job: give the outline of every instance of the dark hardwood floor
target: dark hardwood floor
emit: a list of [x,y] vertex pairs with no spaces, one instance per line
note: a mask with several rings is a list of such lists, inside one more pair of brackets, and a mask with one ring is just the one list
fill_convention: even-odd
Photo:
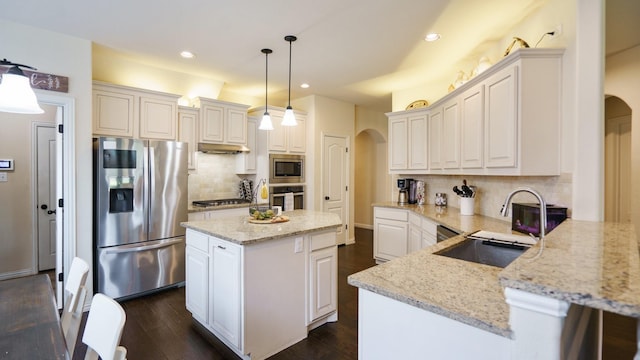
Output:
[[[127,318],[121,342],[128,350],[127,358],[131,360],[146,359],[240,359],[236,355],[218,340],[200,327],[185,308],[185,288],[178,288],[143,297],[122,302]],[[373,243],[371,230],[356,228],[355,232],[356,244],[338,247],[338,304],[339,318],[338,322],[326,324],[311,331],[307,338],[271,357],[272,360],[303,359],[357,359],[357,289],[347,284],[347,276],[351,274],[375,265],[373,258]],[[86,346],[78,339],[73,359],[83,359],[86,351]],[[277,331],[276,323],[273,331]]]
[[[146,359],[239,359],[235,354],[191,319],[190,313],[185,309],[185,292],[183,287],[131,300],[122,303],[127,315],[127,319],[121,342],[128,350],[128,360]],[[338,247],[338,299],[339,322],[326,324],[311,331],[306,339],[271,357],[270,360],[303,359],[307,360],[316,359],[357,359],[357,289],[347,284],[346,276],[375,265],[373,258],[372,230],[356,228],[355,232],[356,244]],[[636,349],[636,320],[630,318],[609,313],[604,313],[604,321],[603,360],[619,360],[632,359]],[[79,337],[73,359],[83,360],[86,350]]]

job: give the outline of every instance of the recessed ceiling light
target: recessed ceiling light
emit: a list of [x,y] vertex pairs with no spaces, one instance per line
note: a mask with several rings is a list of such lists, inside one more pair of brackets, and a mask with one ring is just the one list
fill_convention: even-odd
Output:
[[300,87],[305,89],[310,87],[311,86],[307,83],[302,83],[300,86]]
[[194,58],[195,56],[192,52],[188,51],[182,51],[180,54],[181,57],[188,59]]
[[425,36],[425,41],[430,42],[432,42],[440,39],[441,37],[441,35],[437,33],[430,33]]

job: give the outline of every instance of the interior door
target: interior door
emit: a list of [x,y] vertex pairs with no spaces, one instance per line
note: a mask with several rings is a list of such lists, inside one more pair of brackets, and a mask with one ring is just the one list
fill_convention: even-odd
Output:
[[347,209],[348,203],[348,166],[347,139],[343,137],[325,135],[323,143],[323,211],[337,214],[342,221],[342,226],[338,229],[337,240],[337,244],[345,244],[348,237],[348,231],[346,231],[348,223]]
[[56,191],[56,173],[57,167],[56,134],[54,125],[38,125],[36,129],[37,143],[37,203],[39,209],[37,213],[38,263],[38,270],[42,271],[56,268],[56,212],[57,208]]

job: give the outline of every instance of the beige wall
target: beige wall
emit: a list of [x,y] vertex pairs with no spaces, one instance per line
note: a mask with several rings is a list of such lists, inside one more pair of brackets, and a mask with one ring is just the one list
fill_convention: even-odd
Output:
[[[640,93],[638,90],[638,84],[640,84],[640,45],[606,58],[605,85],[605,94],[617,96],[627,104],[631,109],[632,133],[631,149],[632,185],[640,184],[640,125]],[[640,186],[633,186],[632,190],[631,217],[636,228],[640,228]]]
[[[75,100],[75,152],[73,160],[76,167],[76,244],[71,244],[71,249],[75,249],[77,255],[92,263],[92,217],[90,209],[92,208],[92,178],[91,171],[92,165],[91,130],[91,45],[89,41],[35,28],[4,21],[0,21],[0,32],[12,35],[3,37],[3,56],[12,61],[28,64],[37,68],[41,72],[67,76],[69,80],[69,92],[66,94],[50,92],[60,96],[67,96]],[[7,226],[21,228],[12,230],[22,234],[31,232],[26,229],[29,225],[22,222],[7,224],[3,221],[0,226],[3,242],[2,255],[6,254],[6,249],[11,252],[10,256],[22,259],[9,269],[1,268],[0,272],[36,267],[32,260],[31,249],[17,249],[11,246],[5,248]],[[11,156],[27,159],[25,164],[31,164],[30,153],[22,153]],[[30,189],[25,187],[19,195],[23,198],[30,198]],[[18,139],[26,143],[30,142],[29,134],[21,133]],[[90,293],[92,293],[92,284],[90,275],[88,283]],[[0,260],[0,266],[4,266],[5,262]],[[5,148],[3,140],[0,150]]]

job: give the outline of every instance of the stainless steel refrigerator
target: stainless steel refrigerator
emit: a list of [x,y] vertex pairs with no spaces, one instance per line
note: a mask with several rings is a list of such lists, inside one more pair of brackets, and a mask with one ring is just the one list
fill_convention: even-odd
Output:
[[94,202],[95,290],[114,298],[127,298],[185,282],[185,229],[179,224],[187,219],[187,144],[179,142],[100,137],[93,140],[94,164]]

